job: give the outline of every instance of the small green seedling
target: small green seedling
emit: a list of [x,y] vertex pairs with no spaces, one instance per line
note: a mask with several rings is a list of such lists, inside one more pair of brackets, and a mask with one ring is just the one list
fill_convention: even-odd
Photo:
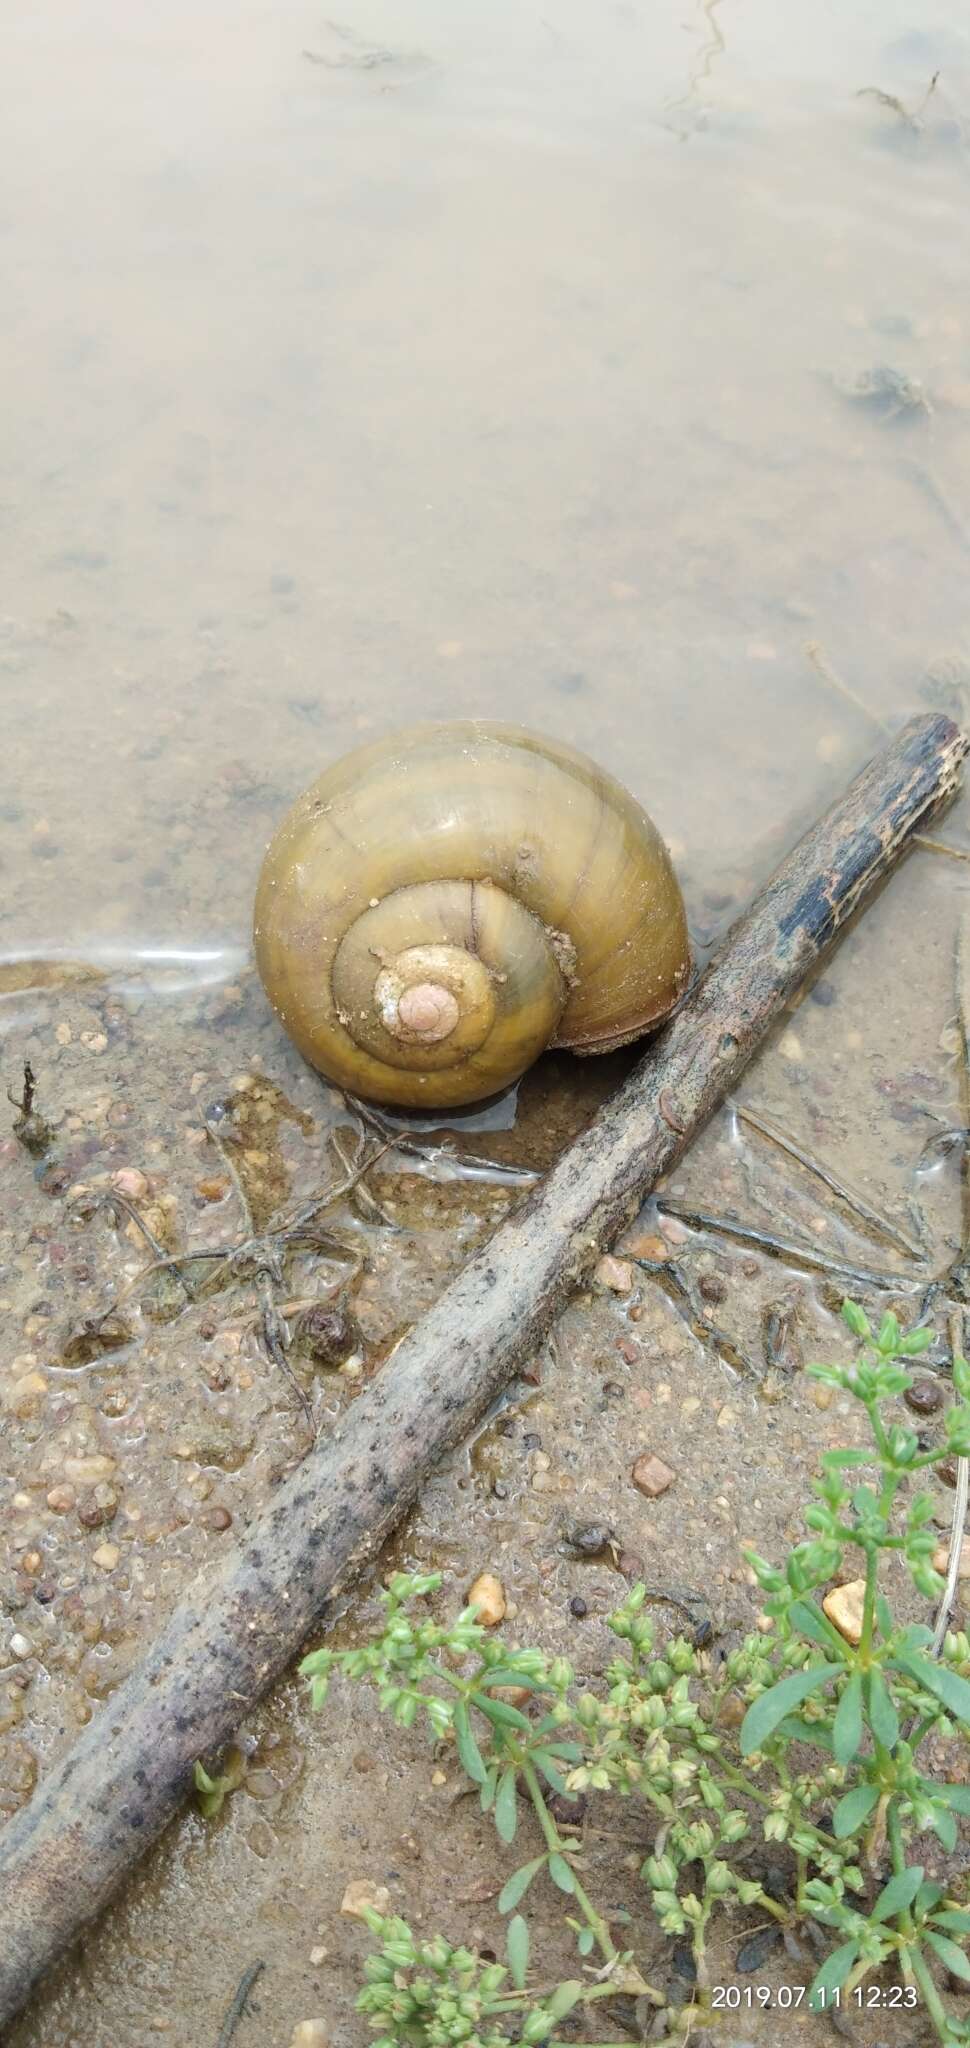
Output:
[[[970,2042],[970,2023],[947,2008],[939,1976],[970,1983],[970,1911],[956,1887],[924,1876],[928,1848],[953,1856],[961,1820],[970,1817],[970,1782],[934,1778],[925,1759],[928,1739],[970,1737],[970,1639],[950,1632],[934,1656],[932,1628],[895,1619],[879,1573],[891,1557],[901,1559],[918,1596],[937,1602],[945,1585],[934,1569],[933,1501],[913,1481],[948,1456],[970,1456],[970,1366],[956,1357],[942,1444],[928,1450],[890,1408],[911,1383],[905,1364],[933,1341],[925,1328],[904,1334],[890,1312],[874,1333],[860,1307],[847,1302],[843,1316],[859,1347],[851,1364],[808,1368],[815,1378],[856,1398],[869,1417],[870,1446],[826,1452],[804,1518],[808,1533],[779,1568],[751,1553],[748,1561],[766,1597],[763,1624],[720,1664],[682,1635],[657,1648],[642,1585],[633,1589],[609,1623],[622,1648],[597,1685],[580,1688],[569,1661],[496,1642],[468,1607],[447,1625],[431,1619],[427,1604],[441,1576],[395,1574],[384,1593],[384,1628],[361,1648],[315,1651],[302,1661],[316,1708],[324,1705],[333,1674],[374,1686],[380,1706],[405,1729],[420,1721],[434,1741],[449,1738],[504,1848],[518,1838],[524,1795],[533,1816],[526,1859],[507,1877],[497,1903],[509,1917],[506,1963],[488,1963],[439,1936],[419,1940],[403,1920],[365,1915],[377,1943],[358,2004],[380,2036],[376,2048],[496,2048],[507,2039],[549,2044],[572,2008],[625,1991],[665,2009],[665,2000],[613,1938],[619,1924],[587,1892],[581,1839],[562,1831],[549,1802],[587,1791],[639,1801],[656,1817],[655,1837],[641,1871],[659,1928],[691,1942],[696,1972],[695,2000],[666,2018],[670,2036],[710,2017],[706,1938],[715,1911],[741,1908],[828,1936],[831,1945],[809,1988],[810,2006],[855,2008],[869,1973],[891,1965],[908,2005],[922,2004],[945,2048]],[[540,1880],[557,1889],[576,1940],[580,1974],[540,1993],[529,1990],[530,1944],[523,1903]],[[828,1582],[863,1580],[860,1640],[847,1641],[815,1596]],[[768,1895],[752,1853],[759,1837],[784,1846],[791,1865],[787,1897]]]

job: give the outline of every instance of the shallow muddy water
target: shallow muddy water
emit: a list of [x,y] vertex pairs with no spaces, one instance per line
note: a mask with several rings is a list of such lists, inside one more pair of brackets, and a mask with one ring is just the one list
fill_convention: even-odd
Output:
[[[174,1],[161,12],[40,0],[7,24],[0,80],[3,444],[0,460],[0,1015],[5,1086],[30,1059],[57,1142],[45,1162],[0,1142],[3,1436],[0,1440],[0,1812],[13,1811],[150,1640],[191,1575],[231,1542],[306,1439],[299,1401],[265,1356],[246,1278],[197,1302],[131,1288],[150,1251],[137,1221],[94,1207],[115,1174],[163,1251],[226,1246],[246,1233],[240,1195],[204,1124],[224,1123],[259,1227],[343,1172],[361,1131],[283,1040],[250,967],[248,918],[264,842],[296,790],[347,747],[417,716],[518,718],[586,749],[633,787],[671,843],[701,955],[803,826],[909,712],[970,710],[970,325],[965,223],[970,186],[970,33],[957,0],[613,4],[342,0],[336,18],[308,5]],[[836,1276],[686,1225],[675,1256],[716,1303],[717,1343],[642,1271],[630,1296],[596,1292],[571,1306],[531,1379],[435,1481],[393,1545],[393,1561],[441,1567],[451,1605],[483,1566],[498,1571],[519,1611],[506,1627],[600,1669],[622,1575],[563,1551],[563,1522],[607,1520],[650,1580],[702,1586],[724,1630],[751,1625],[741,1542],[773,1554],[793,1535],[818,1451],[853,1427],[797,1370],[797,1359],[838,1344]],[[249,1776],[216,1825],[179,1821],[87,1943],[9,2033],[11,2048],[209,2048],[248,1963],[266,1963],[236,2042],[286,2048],[297,2021],[320,2013],[336,2048],[366,2040],[352,2004],[364,1938],[337,1908],[351,1877],[387,1883],[396,1907],[458,1937],[498,1943],[493,1845],[425,1750],[340,1694],[320,1722],[291,1678],[243,1729]],[[931,1140],[963,1119],[954,961],[970,875],[966,861],[925,847],[911,856],[753,1066],[740,1097],[861,1195],[938,1270],[960,1242],[959,1158]],[[360,1197],[328,1213],[334,1252],[287,1265],[286,1298],[301,1303],[346,1280],[361,1338],[342,1371],[301,1375],[320,1420],[335,1414],[508,1207],[626,1069],[625,1056],[594,1066],[547,1060],[504,1108],[455,1139],[497,1168],[457,1177],[440,1157],[387,1156]],[[898,1272],[902,1304],[925,1270],[728,1107],[692,1151],[669,1191],[692,1212],[741,1217],[844,1264]],[[744,2015],[737,2041],[824,2040],[813,2021]],[[629,1485],[632,1459],[649,1447],[676,1469],[676,1485],[651,1503]],[[797,1310],[796,1366],[771,1352],[778,1305]],[[90,1321],[127,1288],[113,1347],[91,1343]],[[957,857],[970,843],[962,802],[933,832]],[[884,2016],[859,2042],[911,2038]],[[370,1585],[341,1629],[375,1613]]]

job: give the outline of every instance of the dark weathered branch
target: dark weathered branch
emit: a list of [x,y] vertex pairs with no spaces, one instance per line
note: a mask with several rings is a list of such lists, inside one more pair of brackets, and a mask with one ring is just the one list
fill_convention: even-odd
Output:
[[148,1657],[118,1689],[0,1838],[0,2024],[19,2009],[39,1975],[63,1950],[178,1808],[200,1753],[220,1746],[325,1614],[335,1591],[379,1547],[441,1455],[462,1436],[541,1339],[604,1245],[629,1223],[658,1176],[669,1169],[740,1075],[767,1031],[846,919],[890,870],[917,828],[954,792],[967,743],[948,719],[925,717],[912,722],[864,771],[778,870],[677,1015],[614,1098],[453,1282],[335,1429],[273,1497],[217,1572],[199,1576]]

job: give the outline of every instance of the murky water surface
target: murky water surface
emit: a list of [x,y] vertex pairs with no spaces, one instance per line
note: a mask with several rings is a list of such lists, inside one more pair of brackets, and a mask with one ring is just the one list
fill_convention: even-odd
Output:
[[[306,4],[131,8],[42,0],[7,23],[0,86],[2,319],[0,1001],[5,1085],[30,1061],[57,1140],[42,1162],[3,1142],[0,1805],[12,1812],[153,1636],[191,1574],[226,1546],[306,1442],[299,1397],[268,1361],[245,1265],[139,1272],[153,1258],[230,1247],[269,1223],[346,1177],[365,1133],[282,1041],[249,965],[249,913],[262,847],[295,791],[347,746],[420,715],[520,718],[587,749],[631,784],[671,841],[702,953],[785,847],[891,728],[928,705],[965,716],[970,688],[970,326],[965,223],[970,186],[970,32],[957,1],[619,3],[340,0],[339,19]],[[482,1565],[498,1570],[518,1608],[514,1627],[598,1670],[621,1577],[563,1549],[564,1519],[607,1519],[651,1581],[701,1585],[726,1631],[751,1620],[740,1541],[770,1552],[792,1537],[820,1443],[846,1441],[852,1418],[818,1402],[776,1333],[796,1328],[796,1358],[840,1342],[832,1314],[846,1265],[897,1273],[903,1303],[960,1244],[958,1159],[937,1136],[963,1119],[954,965],[970,839],[961,806],[894,880],[751,1070],[741,1100],[864,1196],[888,1235],[728,1108],[692,1152],[672,1190],[689,1212],[740,1217],[815,1251],[798,1265],[689,1224],[668,1243],[694,1301],[639,1272],[633,1294],[577,1302],[514,1399],[436,1480],[394,1547],[395,1559],[440,1565],[453,1603]],[[336,1911],[349,1877],[387,1882],[397,1906],[460,1937],[498,1942],[492,1842],[419,1746],[339,1699],[321,1726],[293,1680],[242,1731],[250,1775],[214,1829],[186,1816],[85,1948],[10,2033],[16,2048],[116,2048],[213,2043],[241,1972],[258,1955],[267,1965],[237,2040],[285,2048],[296,2021],[320,2012],[338,2048],[364,2039],[350,2008],[363,1939]],[[358,1320],[342,1369],[294,1368],[324,1427],[624,1069],[544,1062],[507,1106],[454,1138],[486,1164],[458,1177],[432,1134],[326,1210],[330,1248],[288,1258],[283,1307],[333,1294]],[[675,1466],[678,1483],[653,1503],[630,1488],[631,1459],[648,1447]],[[745,2015],[744,2037],[788,2042],[796,2024]]]

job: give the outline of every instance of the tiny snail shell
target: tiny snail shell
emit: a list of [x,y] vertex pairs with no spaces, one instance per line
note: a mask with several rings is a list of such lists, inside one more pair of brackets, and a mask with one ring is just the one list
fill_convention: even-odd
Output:
[[295,803],[268,848],[257,887],[254,930],[258,970],[282,1024],[307,1060],[343,1089],[387,1105],[438,1109],[474,1102],[513,1083],[547,1046],[589,1053],[612,1050],[658,1024],[676,1005],[688,981],[690,958],[683,902],[666,847],[640,805],[613,778],[569,746],[512,726],[480,720],[420,725],[357,750],[333,764]]

